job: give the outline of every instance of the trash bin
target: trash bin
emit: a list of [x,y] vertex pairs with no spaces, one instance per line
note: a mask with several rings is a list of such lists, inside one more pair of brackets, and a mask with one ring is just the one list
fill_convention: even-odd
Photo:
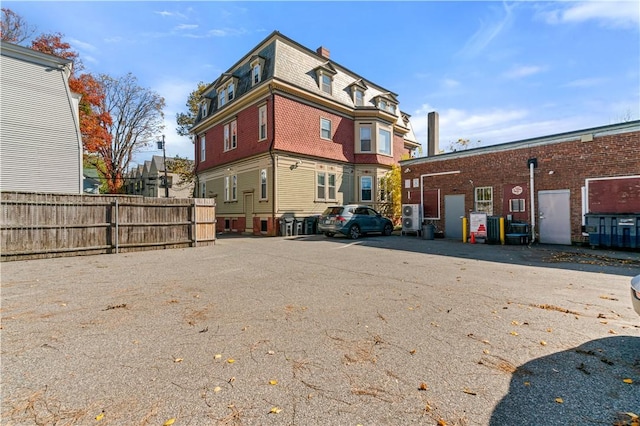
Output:
[[316,234],[317,230],[317,222],[318,216],[311,216],[304,219],[304,233],[308,235],[315,234]]
[[426,240],[433,240],[434,238],[435,230],[435,226],[432,224],[423,224],[422,227],[422,238]]
[[280,231],[282,236],[289,236],[293,235],[294,219],[295,218],[286,217],[284,217],[280,219]]
[[303,220],[293,219],[293,235],[302,235],[304,230],[303,227]]

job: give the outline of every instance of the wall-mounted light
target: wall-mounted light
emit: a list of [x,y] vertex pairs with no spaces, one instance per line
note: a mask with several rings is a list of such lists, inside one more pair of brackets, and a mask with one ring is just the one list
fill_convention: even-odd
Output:
[[553,175],[554,173],[553,169],[552,171],[551,169],[548,173],[549,175]]
[[290,170],[294,170],[299,167],[302,163],[302,161],[301,160],[297,160],[295,163],[290,166]]
[[411,171],[411,169],[410,168],[406,168],[404,171],[404,173],[410,173]]

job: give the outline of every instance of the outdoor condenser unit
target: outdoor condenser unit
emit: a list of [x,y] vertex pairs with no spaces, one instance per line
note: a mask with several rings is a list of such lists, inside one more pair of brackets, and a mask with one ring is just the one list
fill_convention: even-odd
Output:
[[402,206],[402,232],[416,232],[421,229],[420,216],[420,204],[406,204]]

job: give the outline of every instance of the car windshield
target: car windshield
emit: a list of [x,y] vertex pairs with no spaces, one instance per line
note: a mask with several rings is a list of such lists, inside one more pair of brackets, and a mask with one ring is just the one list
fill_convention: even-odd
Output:
[[334,206],[336,207],[328,207],[323,213],[324,216],[333,216],[340,215],[342,212],[343,208],[338,206]]

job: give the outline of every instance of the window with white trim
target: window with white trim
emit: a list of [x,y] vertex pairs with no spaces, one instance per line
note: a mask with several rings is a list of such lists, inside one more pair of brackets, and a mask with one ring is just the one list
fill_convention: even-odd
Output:
[[224,176],[224,189],[225,201],[237,201],[237,175],[233,175],[229,176]]
[[265,201],[268,197],[267,196],[267,170],[265,169],[261,169],[260,174],[260,199]]
[[360,136],[359,134],[360,142],[360,152],[371,152],[371,126],[361,126],[360,129]]
[[326,93],[331,94],[332,94],[332,78],[331,76],[324,73],[322,73],[321,76],[321,90]]
[[257,60],[251,63],[252,72],[251,70],[252,80],[252,86],[260,82],[261,80],[261,61]]
[[235,86],[233,81],[231,81],[227,86],[227,96],[228,101],[230,101],[234,99],[234,90]]
[[222,107],[226,102],[226,90],[223,86],[223,88],[219,89],[218,96],[218,108]]
[[235,120],[231,122],[231,149],[235,149],[237,146],[237,121]]
[[326,139],[331,140],[332,133],[331,124],[331,120],[323,118],[321,118],[320,121],[320,126],[321,128],[320,135],[322,139]]
[[372,196],[373,195],[372,190],[373,178],[370,176],[362,176],[360,179],[360,200],[364,202],[367,201],[373,201]]
[[265,140],[267,137],[267,105],[262,105],[259,109],[259,140]]
[[203,101],[201,104],[201,110],[202,114],[201,117],[204,118],[207,116],[207,101]]
[[224,151],[226,151],[230,150],[230,126],[229,124],[225,124],[223,128]]
[[523,199],[510,199],[509,202],[509,208],[510,212],[525,212],[525,200]]
[[205,161],[206,157],[206,145],[205,136],[201,136],[200,139],[200,162]]
[[378,153],[387,155],[391,155],[391,131],[384,129],[379,129],[378,133],[377,150]]
[[336,174],[328,172],[317,172],[317,189],[316,200],[336,200]]
[[476,187],[475,190],[475,211],[485,213],[490,216],[493,215],[493,187]]
[[360,89],[355,89],[354,92],[354,102],[355,106],[364,106],[364,92]]

